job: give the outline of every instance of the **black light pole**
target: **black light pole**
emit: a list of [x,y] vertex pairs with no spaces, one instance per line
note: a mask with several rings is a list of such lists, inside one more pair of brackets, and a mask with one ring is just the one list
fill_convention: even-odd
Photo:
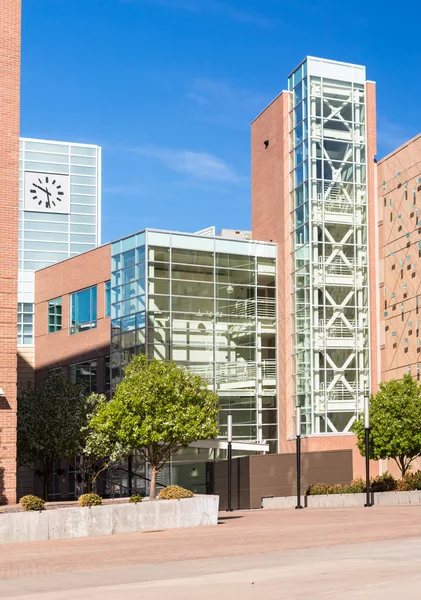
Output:
[[228,497],[227,512],[232,512],[232,490],[231,486],[232,470],[232,416],[233,415],[229,414],[227,424],[227,431],[228,453]]
[[372,505],[370,498],[370,467],[369,463],[370,459],[369,455],[370,453],[370,430],[369,407],[369,397],[366,396],[364,406],[364,418],[365,440],[365,452],[366,474],[366,501],[363,507],[371,507]]
[[133,491],[132,486],[132,482],[133,462],[133,458],[131,454],[128,458],[128,492],[129,496],[131,496]]
[[296,409],[296,459],[297,463],[296,467],[297,475],[297,505],[294,507],[297,509],[303,509],[303,506],[301,504],[301,407],[297,406]]

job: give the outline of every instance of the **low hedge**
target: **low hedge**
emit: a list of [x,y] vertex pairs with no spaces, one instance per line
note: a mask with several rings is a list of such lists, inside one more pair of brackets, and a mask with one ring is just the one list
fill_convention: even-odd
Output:
[[92,493],[87,493],[82,495],[81,495],[78,500],[78,506],[81,507],[85,507],[98,506],[102,505],[102,499],[98,494]]
[[161,490],[158,496],[158,499],[174,500],[177,499],[190,498],[194,497],[193,492],[182,487],[177,485],[171,485]]
[[[421,489],[421,472],[419,471],[416,473],[407,475],[403,480],[398,481],[390,474],[386,472],[382,475],[374,477],[370,481],[370,492],[383,492],[399,490]],[[337,484],[333,485],[320,483],[309,486],[306,495],[341,494],[360,493],[366,493],[366,482],[361,478],[357,478],[350,483],[345,485]],[[420,487],[415,487],[417,485]]]
[[24,511],[40,511],[44,510],[45,501],[37,496],[31,495],[27,495],[20,498],[19,502],[21,506]]

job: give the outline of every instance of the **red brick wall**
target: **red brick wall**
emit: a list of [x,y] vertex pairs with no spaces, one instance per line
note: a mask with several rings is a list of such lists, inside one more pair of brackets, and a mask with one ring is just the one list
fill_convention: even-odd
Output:
[[376,83],[367,81],[366,88],[367,146],[367,180],[368,202],[368,221],[369,281],[370,311],[370,381],[372,393],[377,392],[380,375],[379,369],[380,359],[379,355],[380,351],[378,335],[379,313],[379,258],[377,194],[376,177],[376,167],[374,160],[377,151],[376,132]]
[[[110,354],[110,319],[105,317],[105,281],[110,280],[111,274],[111,259],[110,251],[111,247],[109,244],[39,271],[35,274],[35,357],[36,381],[42,379],[49,368],[64,366],[84,360],[93,359]],[[97,328],[69,336],[69,294],[97,284]],[[62,330],[51,334],[47,334],[48,320],[48,301],[58,297],[62,297]]]
[[[292,408],[291,385],[290,272],[290,238],[289,181],[289,145],[288,114],[290,94],[283,91],[252,124],[251,131],[252,207],[252,233],[253,239],[278,242],[277,262],[278,274],[278,364],[279,448],[280,452],[286,452],[285,441],[293,434],[290,430]],[[269,145],[265,146],[267,140]]]
[[6,395],[0,397],[0,501],[16,502],[16,423],[17,319],[18,223],[19,131],[20,67],[20,31],[21,5],[20,0],[0,0],[0,182],[0,211],[2,228],[0,262],[0,386]]

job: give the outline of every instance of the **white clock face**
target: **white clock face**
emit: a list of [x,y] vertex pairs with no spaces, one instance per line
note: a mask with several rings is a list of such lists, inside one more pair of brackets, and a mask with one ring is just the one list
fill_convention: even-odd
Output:
[[69,179],[68,175],[31,172],[25,172],[24,187],[24,210],[29,211],[60,213],[70,213],[69,183]]

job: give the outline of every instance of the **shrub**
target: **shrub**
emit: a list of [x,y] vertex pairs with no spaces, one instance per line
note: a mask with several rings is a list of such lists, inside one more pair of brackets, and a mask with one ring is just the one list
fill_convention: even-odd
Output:
[[137,503],[142,502],[142,496],[139,492],[138,494],[132,494],[132,495],[129,500],[130,503]]
[[397,488],[396,486],[397,491],[410,491],[413,489],[406,479],[406,476],[405,478],[397,481]]
[[177,485],[171,485],[161,490],[158,496],[158,499],[174,500],[177,499],[190,498],[194,497],[193,492],[182,487]]
[[318,484],[310,485],[307,491],[307,495],[322,495],[334,493],[333,490],[333,486],[327,484],[321,483],[316,483]]
[[414,473],[407,473],[404,478],[397,482],[397,489],[400,491],[404,491],[421,490],[421,471],[418,471]]
[[396,490],[397,482],[394,477],[390,473],[385,473],[372,479],[371,478],[370,489],[373,492],[384,492]]
[[102,505],[102,499],[98,494],[92,493],[87,493],[82,495],[81,495],[78,500],[78,506],[81,507],[85,507],[98,506]]
[[358,478],[354,480],[348,485],[343,486],[343,490],[342,493],[363,493],[366,491],[366,487],[365,482],[360,478]]
[[45,501],[37,496],[31,495],[27,495],[18,500],[21,506],[24,511],[39,511],[44,510]]
[[321,483],[316,484],[310,486],[307,492],[307,495],[313,495],[336,494],[343,494],[360,493],[365,492],[365,484],[361,477],[352,481],[349,485],[345,485],[337,484],[332,485]]
[[415,490],[421,490],[421,471],[416,471],[416,472],[412,474],[408,474],[411,476],[411,480]]

